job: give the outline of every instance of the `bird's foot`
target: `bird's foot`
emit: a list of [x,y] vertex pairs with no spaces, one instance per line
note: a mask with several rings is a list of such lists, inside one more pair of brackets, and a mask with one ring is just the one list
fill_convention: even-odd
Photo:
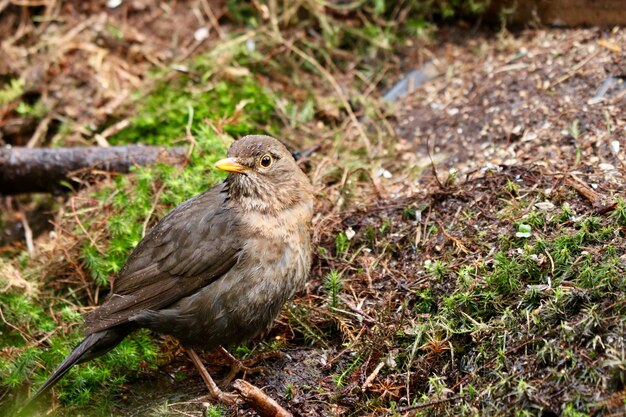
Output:
[[238,397],[237,395],[233,394],[226,393],[221,390],[213,380],[209,373],[204,366],[201,361],[198,355],[192,349],[188,349],[188,353],[203,379],[209,391],[210,395],[214,401],[220,402],[226,405],[236,405]]
[[231,383],[238,373],[243,372],[244,376],[248,374],[260,373],[264,374],[267,372],[267,368],[260,366],[252,366],[259,362],[273,358],[280,358],[284,356],[281,352],[266,352],[245,360],[240,360],[231,355],[227,350],[220,346],[219,350],[221,354],[230,365],[230,370],[228,375],[221,381],[221,385],[225,386]]
[[237,394],[227,393],[223,391],[218,388],[216,392],[211,392],[209,387],[210,395],[214,401],[219,402],[225,405],[236,405],[237,401],[240,397]]

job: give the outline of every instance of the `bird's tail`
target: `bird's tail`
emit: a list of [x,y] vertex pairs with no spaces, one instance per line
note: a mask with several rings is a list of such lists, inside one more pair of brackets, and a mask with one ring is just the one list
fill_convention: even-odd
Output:
[[127,326],[117,326],[117,327],[94,333],[86,337],[63,361],[54,371],[28,402],[24,408],[28,408],[35,403],[45,394],[75,365],[95,358],[104,354],[121,342],[124,337],[134,330]]

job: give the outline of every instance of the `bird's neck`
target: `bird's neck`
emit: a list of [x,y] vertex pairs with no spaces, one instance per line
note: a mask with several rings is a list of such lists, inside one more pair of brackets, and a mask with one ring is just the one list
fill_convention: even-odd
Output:
[[241,211],[249,213],[256,213],[263,215],[276,216],[282,212],[301,207],[312,207],[312,192],[310,183],[307,179],[297,186],[283,187],[273,187],[265,183],[248,181],[245,177],[235,174],[227,177],[225,190],[228,194],[230,199]]
[[242,218],[247,230],[251,231],[253,235],[264,238],[271,239],[277,239],[281,241],[288,241],[290,236],[299,236],[303,234],[307,236],[311,221],[313,210],[313,200],[302,201],[297,204],[278,213],[265,213],[258,211],[249,211]]

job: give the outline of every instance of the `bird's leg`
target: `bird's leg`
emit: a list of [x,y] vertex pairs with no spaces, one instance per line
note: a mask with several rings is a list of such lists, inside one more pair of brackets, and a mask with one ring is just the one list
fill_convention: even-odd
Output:
[[216,384],[203,364],[201,360],[197,354],[193,349],[187,349],[187,351],[194,364],[198,370],[208,389],[211,397],[216,400],[225,404],[232,405],[236,404],[237,395],[224,393]]
[[217,349],[228,363],[229,363],[231,368],[229,373],[221,383],[227,386],[235,378],[238,373],[242,371],[246,374],[259,373],[264,373],[267,369],[261,366],[257,367],[251,366],[266,359],[283,356],[280,352],[266,352],[243,361],[236,358],[221,346]]

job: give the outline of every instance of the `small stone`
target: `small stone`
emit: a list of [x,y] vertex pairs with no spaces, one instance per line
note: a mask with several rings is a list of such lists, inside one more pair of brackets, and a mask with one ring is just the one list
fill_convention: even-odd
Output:
[[536,207],[541,210],[548,211],[554,210],[555,209],[555,205],[552,203],[548,201],[544,202],[540,202],[535,204],[535,208]]
[[386,179],[388,179],[392,178],[392,176],[391,172],[383,168],[379,168],[376,172],[376,177],[382,177]]
[[107,7],[111,9],[114,9],[118,7],[122,4],[122,0],[108,0],[106,4]]
[[206,40],[209,36],[209,31],[207,27],[201,27],[194,32],[194,39],[199,42]]
[[246,48],[250,51],[255,51],[256,49],[256,42],[255,40],[251,38],[246,41]]
[[620,142],[616,140],[614,140],[610,142],[610,148],[613,155],[615,156],[619,153],[620,147]]

